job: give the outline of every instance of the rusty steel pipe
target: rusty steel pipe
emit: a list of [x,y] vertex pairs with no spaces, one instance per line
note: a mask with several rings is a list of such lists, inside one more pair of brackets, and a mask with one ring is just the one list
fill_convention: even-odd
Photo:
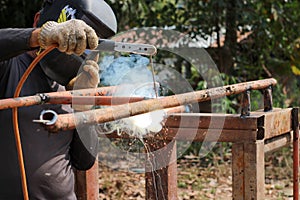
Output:
[[[191,105],[181,105],[183,106],[179,106],[170,108],[163,109],[164,113],[167,115],[169,115],[177,113],[190,113],[192,110]],[[133,137],[124,132],[122,135],[118,134],[117,131],[114,131],[114,132],[107,134],[100,134],[99,137],[112,138],[118,138],[129,139]],[[167,119],[166,117],[163,121],[164,124]]]
[[164,109],[164,112],[168,115],[170,115],[174,113],[188,113],[192,112],[192,105],[180,105],[182,106],[178,106]]
[[[30,106],[35,105],[46,103],[50,103],[53,102],[53,104],[59,103],[59,99],[63,101],[70,101],[67,103],[72,103],[72,98],[76,96],[104,96],[110,94],[112,94],[114,90],[118,87],[112,86],[110,87],[105,87],[89,89],[74,90],[70,91],[65,91],[46,93],[23,97],[13,98],[9,98],[0,100],[0,110],[5,109],[20,107]],[[69,98],[69,100],[65,99]],[[61,104],[64,102],[60,103]]]
[[251,89],[256,90],[264,89],[264,88],[275,85],[277,82],[274,78],[267,79],[247,82],[230,85],[219,87],[203,90],[181,94],[174,95],[156,99],[151,99],[124,105],[119,105],[110,107],[103,109],[99,109],[82,112],[79,112],[71,114],[65,114],[59,115],[55,124],[45,127],[48,131],[52,132],[56,132],[62,130],[69,130],[74,129],[79,126],[90,124],[102,123],[128,117],[145,113],[166,108],[176,107],[177,106],[200,102],[206,101],[222,97],[241,93]]
[[281,135],[268,139],[265,140],[264,151],[266,153],[272,153],[278,150],[283,147],[290,145],[293,140],[293,134],[292,132],[288,132],[288,133]]
[[50,100],[46,103],[55,104],[67,104],[86,105],[101,105],[105,106],[116,105],[124,104],[134,102],[141,101],[150,98],[142,97],[129,97],[109,96],[54,96],[50,98]]

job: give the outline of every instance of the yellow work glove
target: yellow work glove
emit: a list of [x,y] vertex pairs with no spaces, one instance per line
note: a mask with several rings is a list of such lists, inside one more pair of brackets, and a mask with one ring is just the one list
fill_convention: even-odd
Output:
[[[68,90],[73,89],[81,89],[96,88],[98,85],[100,81],[99,72],[99,66],[97,62],[99,57],[98,53],[94,60],[87,60],[84,65],[82,69],[83,69],[83,71],[69,82],[69,83],[66,87]],[[82,111],[91,109],[93,105],[79,105],[73,104],[73,109],[77,111]]]
[[40,32],[38,36],[38,41],[41,48],[45,49],[53,44],[57,44],[60,51],[65,53],[70,54],[74,53],[78,55],[81,55],[87,47],[87,43],[90,49],[95,49],[98,45],[98,38],[93,28],[86,24],[84,21],[76,19],[72,19],[65,22],[59,23],[53,21],[49,21],[45,23],[42,27]]

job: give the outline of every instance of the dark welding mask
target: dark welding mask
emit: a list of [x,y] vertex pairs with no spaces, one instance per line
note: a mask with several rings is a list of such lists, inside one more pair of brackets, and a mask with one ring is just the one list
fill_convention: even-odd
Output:
[[[99,38],[107,38],[111,37],[116,34],[117,28],[117,24],[115,15],[113,11],[109,5],[103,0],[45,0],[44,3],[43,8],[40,13],[40,18],[37,25],[40,27],[47,21],[57,21],[58,23],[66,21],[72,19],[80,19],[84,21],[93,28],[96,32]],[[40,64],[43,70],[48,77],[62,85],[67,85],[71,79],[75,77],[79,71],[80,67],[83,62],[85,58],[85,54],[79,56],[72,54],[73,55],[68,55],[59,51],[56,49],[54,49],[43,58],[40,62]]]

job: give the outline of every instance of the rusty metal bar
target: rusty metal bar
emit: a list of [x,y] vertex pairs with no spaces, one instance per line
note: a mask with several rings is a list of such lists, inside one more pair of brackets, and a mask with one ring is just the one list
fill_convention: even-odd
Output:
[[258,119],[263,116],[262,112],[260,113],[252,114],[246,118],[241,118],[239,114],[235,114],[213,113],[189,113],[173,114],[168,117],[166,124],[167,128],[168,127],[180,128],[185,128],[214,129],[240,130],[251,130],[256,131],[258,124]]
[[283,147],[290,145],[293,139],[293,134],[290,132],[288,132],[288,133],[277,136],[269,139],[265,140],[264,152],[267,153],[271,153]]
[[117,88],[114,86],[110,87],[105,87],[89,89],[85,89],[69,91],[53,92],[49,93],[39,94],[31,96],[22,97],[14,98],[9,98],[0,100],[0,110],[5,109],[20,107],[30,106],[35,105],[51,102],[56,103],[60,103],[57,101],[64,99],[65,102],[67,97],[69,100],[67,101],[72,103],[72,99],[73,97],[82,96],[103,96],[111,94]]
[[119,119],[141,114],[149,112],[166,108],[174,107],[193,103],[206,101],[227,96],[244,92],[251,89],[255,90],[259,90],[276,84],[277,82],[275,79],[271,78],[267,79],[242,83],[220,87],[213,88],[205,90],[198,91],[175,95],[165,97],[156,99],[151,99],[124,105],[119,105],[103,109],[99,109],[82,112],[71,114],[64,114],[59,116],[55,124],[50,126],[45,127],[51,132],[56,132],[60,130],[69,130],[73,129],[77,126],[88,124],[102,123]]
[[244,92],[243,95],[241,105],[242,109],[241,107],[241,117],[246,117],[250,115],[251,107],[250,94],[250,90],[248,90]]
[[299,200],[299,176],[298,178],[299,170],[299,121],[298,116],[299,112],[299,108],[293,108],[292,113],[292,120],[293,138],[293,194],[294,200]]
[[146,160],[146,166],[145,164],[146,170],[145,176],[146,182],[146,200],[164,200],[162,199],[171,200],[177,200],[177,166],[176,157],[177,159],[176,150],[176,140],[165,142],[167,141],[146,140],[145,142],[147,153],[148,158]]
[[[166,123],[167,118],[168,120],[168,115],[170,115],[176,113],[184,113],[192,111],[190,109],[190,105],[181,105],[183,106],[179,106],[165,109],[162,110],[166,113],[167,116],[163,123]],[[120,134],[122,135],[118,134],[115,130],[115,132],[109,134],[103,135],[103,134],[98,136],[100,137],[111,138],[119,138],[128,139],[132,139],[133,137],[124,132],[124,133]],[[154,138],[157,140],[159,140],[159,138],[157,137]],[[173,140],[173,139],[174,138],[170,139]],[[152,136],[151,138],[153,138]]]
[[271,138],[281,135],[288,132],[292,131],[292,120],[291,122],[292,116],[292,108],[281,109],[279,108],[274,108],[272,112],[251,112],[251,115],[255,115],[256,113],[260,113],[258,114],[264,113],[262,118],[258,119],[258,131],[262,133],[261,134],[265,140]]
[[0,100],[0,110],[5,109],[20,107],[26,106],[30,106],[34,105],[41,104],[43,101],[42,97],[38,95],[34,95],[36,96],[24,97],[12,98],[4,99]]
[[237,200],[261,200],[265,199],[264,196],[264,184],[265,180],[264,159],[265,154],[264,153],[264,141],[260,140],[255,142],[233,143],[232,148],[232,173],[233,181],[232,188],[233,190],[232,199]]
[[267,87],[269,88],[264,89],[263,94],[264,92],[264,110],[265,112],[270,111],[273,109],[272,91],[272,87]]
[[169,108],[163,109],[166,114],[169,115],[176,113],[188,113],[192,112],[191,107],[191,105],[181,105],[183,106],[178,106]]
[[150,98],[140,97],[129,97],[109,96],[54,96],[48,99],[50,100],[46,103],[53,104],[67,104],[86,105],[102,105],[107,106],[114,105],[118,105],[135,102],[141,101]]
[[99,191],[98,181],[99,177],[98,170],[98,160],[97,158],[93,166],[89,170],[85,171],[83,171],[75,170],[75,192],[76,194],[77,200],[94,200],[98,199]]

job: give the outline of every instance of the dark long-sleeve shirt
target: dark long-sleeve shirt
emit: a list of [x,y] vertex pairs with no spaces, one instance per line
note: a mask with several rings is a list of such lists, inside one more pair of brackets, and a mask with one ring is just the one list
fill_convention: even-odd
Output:
[[[71,200],[76,199],[74,192],[74,176],[70,160],[70,146],[73,136],[73,131],[67,131],[56,134],[49,134],[41,125],[31,122],[35,119],[38,119],[42,110],[47,109],[51,109],[59,113],[65,112],[60,105],[45,105],[39,105],[19,108],[19,126],[22,144],[30,200],[40,199]],[[11,98],[21,77],[34,58],[25,52],[30,50],[29,43],[29,39],[33,29],[0,29],[0,99]],[[0,200],[15,200],[22,199],[21,180],[16,147],[13,129],[11,108],[6,110],[0,110]],[[34,95],[38,93],[57,91],[58,85],[53,81],[49,80],[38,64],[29,76],[23,87],[20,96]]]

